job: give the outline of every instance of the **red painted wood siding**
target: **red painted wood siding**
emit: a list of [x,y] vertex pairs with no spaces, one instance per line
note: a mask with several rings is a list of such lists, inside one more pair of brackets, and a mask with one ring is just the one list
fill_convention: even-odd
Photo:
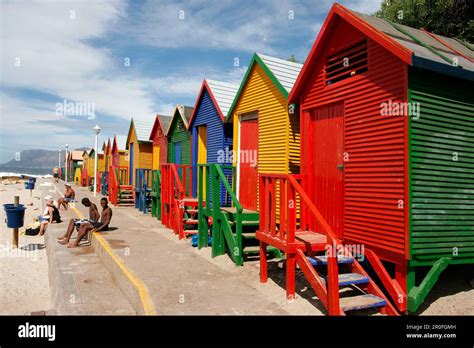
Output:
[[[345,103],[344,131],[344,151],[348,158],[344,163],[344,238],[346,242],[363,244],[367,247],[377,251],[379,256],[390,261],[401,262],[406,254],[406,235],[407,179],[405,175],[405,165],[406,151],[404,143],[406,136],[405,117],[381,116],[381,104],[389,100],[406,102],[407,91],[406,86],[406,65],[388,51],[371,40],[368,40],[368,52],[369,68],[368,72],[328,86],[324,86],[324,58],[316,63],[313,69],[309,72],[312,76],[301,97],[302,117],[302,173],[308,176],[306,189],[311,190],[315,179],[309,163],[314,156],[314,137],[309,136],[308,109],[338,101]],[[365,38],[360,32],[345,22],[340,20],[324,44],[324,51],[329,55],[341,48]],[[318,136],[328,136],[322,133]]]

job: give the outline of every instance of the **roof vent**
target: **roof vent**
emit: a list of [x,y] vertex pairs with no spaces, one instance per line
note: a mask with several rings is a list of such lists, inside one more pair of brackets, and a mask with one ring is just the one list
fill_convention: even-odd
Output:
[[327,57],[325,68],[325,85],[331,85],[335,83],[363,73],[368,70],[368,65],[367,40],[363,40],[337,53]]

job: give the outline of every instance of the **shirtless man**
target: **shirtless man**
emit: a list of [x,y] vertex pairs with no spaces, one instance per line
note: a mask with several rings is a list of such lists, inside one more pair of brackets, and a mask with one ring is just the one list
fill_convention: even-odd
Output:
[[58,208],[59,210],[62,204],[66,211],[68,207],[68,203],[75,198],[75,192],[69,184],[65,184],[66,190],[64,194],[64,198],[59,199],[58,202]]
[[58,243],[63,244],[68,244],[71,236],[73,232],[76,225],[79,224],[79,226],[85,223],[90,222],[94,223],[99,221],[100,215],[97,206],[93,203],[87,198],[83,198],[81,202],[84,206],[89,208],[89,221],[85,220],[75,219],[71,219],[67,228],[66,233],[58,238]]
[[90,223],[88,222],[81,224],[76,240],[74,242],[70,242],[67,247],[72,248],[77,247],[82,238],[88,233],[92,233],[94,231],[105,231],[108,229],[112,216],[112,209],[108,206],[108,202],[107,198],[103,197],[100,202],[102,209],[101,215],[100,222]]

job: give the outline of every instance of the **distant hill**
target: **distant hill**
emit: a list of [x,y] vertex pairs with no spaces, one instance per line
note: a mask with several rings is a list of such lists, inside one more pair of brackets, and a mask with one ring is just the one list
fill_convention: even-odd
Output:
[[[39,149],[37,150],[25,150],[20,153],[19,162],[14,158],[10,161],[6,163],[0,165],[3,168],[39,168],[50,169],[58,165],[58,151],[55,151]],[[61,164],[63,167],[65,151],[63,149],[61,152]],[[84,150],[87,148],[79,148],[78,150]]]

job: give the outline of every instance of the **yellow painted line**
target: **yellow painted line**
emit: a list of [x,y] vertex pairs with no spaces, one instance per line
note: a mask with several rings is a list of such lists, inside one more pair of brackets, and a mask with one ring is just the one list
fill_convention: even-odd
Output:
[[[150,296],[148,290],[142,281],[133,274],[123,262],[115,253],[111,248],[107,241],[100,234],[100,232],[94,232],[93,236],[102,247],[109,255],[119,268],[132,284],[136,289],[139,295],[145,315],[157,315],[157,314]],[[85,218],[83,214],[75,207],[70,207],[77,215],[81,219]]]

